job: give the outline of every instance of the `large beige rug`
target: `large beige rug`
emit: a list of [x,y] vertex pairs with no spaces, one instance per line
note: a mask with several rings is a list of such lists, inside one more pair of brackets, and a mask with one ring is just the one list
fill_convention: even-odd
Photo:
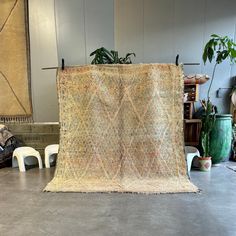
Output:
[[6,122],[11,121],[26,121],[30,120],[32,113],[29,83],[29,65],[28,36],[27,13],[27,0],[1,0],[0,3],[0,86],[1,90],[0,95],[0,121]]
[[60,146],[54,179],[45,187],[46,191],[108,192],[116,191],[121,192],[160,193],[191,192],[196,192],[197,188],[189,181],[184,154],[183,127],[183,76],[181,67],[170,64],[142,64],[138,65],[114,65],[86,66],[71,68],[67,68],[63,71],[58,71],[58,88],[60,111]]

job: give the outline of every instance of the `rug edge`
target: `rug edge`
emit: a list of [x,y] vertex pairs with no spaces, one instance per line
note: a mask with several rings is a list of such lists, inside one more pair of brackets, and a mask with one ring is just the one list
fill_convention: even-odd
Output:
[[84,187],[84,184],[80,184],[76,181],[70,182],[68,185],[68,182],[62,182],[58,183],[58,180],[59,179],[55,178],[47,184],[43,190],[43,192],[68,192],[89,193],[121,193],[142,194],[147,194],[145,195],[154,194],[161,194],[190,193],[199,193],[201,190],[188,179],[185,179],[185,181],[177,187],[172,190],[170,188],[166,188],[166,190],[160,186],[158,190],[158,186],[148,190],[144,188],[136,187],[137,188],[131,187],[122,187],[122,185],[118,185],[118,183],[114,188],[114,184],[110,185],[110,187],[109,188],[103,184],[94,186],[92,187],[94,188]]

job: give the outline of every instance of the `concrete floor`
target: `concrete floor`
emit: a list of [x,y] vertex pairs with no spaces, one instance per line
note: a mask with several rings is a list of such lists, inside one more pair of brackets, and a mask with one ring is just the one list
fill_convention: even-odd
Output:
[[92,194],[70,193],[43,193],[42,190],[53,175],[54,168],[39,170],[36,168],[28,170],[26,173],[20,173],[17,169],[5,168],[0,170],[0,235],[3,236],[36,236],[40,235],[85,236],[162,236],[190,236],[194,235],[203,236],[232,236],[236,235],[236,172],[226,168],[225,163],[218,167],[214,167],[211,173],[207,173],[195,171],[191,172],[192,181],[203,191],[199,194],[162,194],[158,195],[124,194],[115,193],[111,194]]

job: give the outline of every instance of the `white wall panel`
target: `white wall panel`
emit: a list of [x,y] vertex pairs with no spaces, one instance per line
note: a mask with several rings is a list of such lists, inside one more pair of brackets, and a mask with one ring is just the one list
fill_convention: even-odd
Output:
[[114,4],[113,0],[85,0],[85,21],[86,43],[86,63],[90,64],[92,59],[89,55],[96,49],[102,47],[102,46],[108,49],[114,49]]
[[58,121],[58,106],[56,90],[56,70],[42,70],[43,67],[53,66],[57,65],[57,59],[56,34],[55,30],[54,9],[54,0],[30,0],[29,3],[29,17],[30,39],[31,68],[31,83],[33,106],[33,113],[34,121],[38,122],[51,121]]
[[160,63],[166,63],[173,62],[175,57],[174,52],[174,19],[173,20],[174,12],[174,0],[145,0],[144,3],[144,62],[153,63],[157,62]]
[[78,65],[86,63],[85,25],[84,0],[55,0],[56,18],[56,26],[58,46],[58,55],[59,63],[61,63],[61,58],[64,58],[67,65]]
[[69,1],[61,0],[56,0],[57,29],[58,49],[59,60],[64,57],[66,65],[75,65],[90,64],[91,60],[89,54],[96,49],[103,46],[109,49],[114,49],[114,0],[67,0]]
[[[174,45],[173,43],[174,49],[174,55],[180,54],[180,62],[197,62],[201,63],[202,61],[203,35],[204,37],[204,14],[205,0],[179,0],[174,2],[174,9],[175,7],[174,15]],[[201,65],[197,66],[184,66],[184,71],[186,74],[193,73],[201,73]]]
[[144,44],[143,39],[144,35],[143,34],[143,11],[144,13],[143,4],[143,0],[116,0],[115,3],[115,47],[119,52],[122,57],[129,52],[135,52],[137,57],[131,60],[135,63],[144,62],[143,53],[143,48]]

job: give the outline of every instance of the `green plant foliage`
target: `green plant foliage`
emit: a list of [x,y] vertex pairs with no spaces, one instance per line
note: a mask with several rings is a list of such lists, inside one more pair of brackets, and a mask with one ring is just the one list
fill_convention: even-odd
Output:
[[212,34],[211,37],[211,39],[206,43],[203,54],[202,59],[203,57],[204,65],[208,59],[211,63],[214,57],[215,57],[216,63],[218,64],[222,63],[225,59],[229,58],[232,63],[236,63],[236,43],[231,39],[227,36],[222,37],[218,35],[214,34]]
[[215,106],[211,103],[209,99],[207,101],[203,100],[201,102],[202,106],[204,109],[204,116],[203,114],[202,119],[201,138],[201,144],[203,151],[203,156],[205,157],[209,157],[210,155],[210,134],[214,126],[216,117],[216,111]]
[[97,49],[90,54],[90,56],[94,56],[94,58],[91,63],[92,64],[132,64],[131,57],[132,56],[136,57],[135,53],[127,53],[125,57],[120,57],[119,59],[118,51],[110,50],[112,51],[110,51],[103,47]]
[[202,57],[204,64],[209,60],[210,64],[212,61],[214,57],[215,59],[215,63],[209,88],[208,87],[207,98],[209,98],[209,96],[215,73],[217,65],[221,63],[226,59],[230,59],[231,63],[236,63],[236,43],[231,39],[227,36],[222,37],[218,35],[214,34],[212,34],[210,39],[205,45]]

